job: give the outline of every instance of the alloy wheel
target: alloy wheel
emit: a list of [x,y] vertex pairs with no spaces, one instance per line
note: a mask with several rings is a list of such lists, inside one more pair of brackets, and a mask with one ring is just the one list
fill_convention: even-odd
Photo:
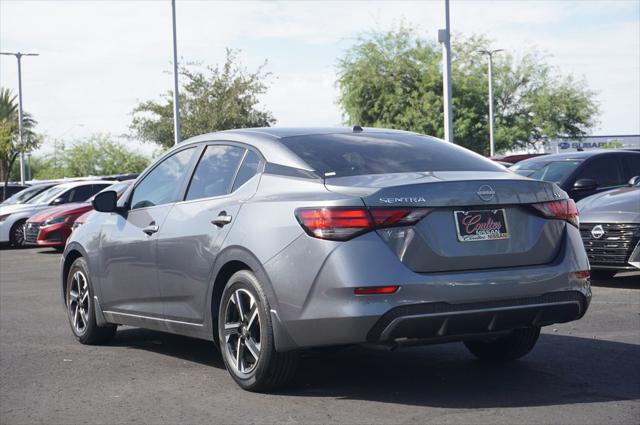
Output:
[[81,336],[86,331],[89,319],[89,288],[85,274],[79,270],[74,273],[70,283],[70,285],[67,302],[69,318],[76,334]]
[[233,293],[227,303],[225,313],[224,332],[225,346],[228,356],[231,360],[231,364],[235,371],[244,374],[249,374],[254,370],[260,357],[261,347],[260,314],[258,304],[252,294],[248,291],[244,289],[237,289]]
[[25,224],[19,224],[14,228],[12,236],[12,241],[14,245],[20,247],[24,245],[25,243]]

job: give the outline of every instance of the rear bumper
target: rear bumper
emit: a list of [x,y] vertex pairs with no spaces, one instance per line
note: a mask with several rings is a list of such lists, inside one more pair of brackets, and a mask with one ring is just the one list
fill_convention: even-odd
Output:
[[572,321],[581,318],[585,313],[590,300],[580,292],[572,291],[545,294],[539,297],[525,298],[492,302],[461,304],[433,303],[415,304],[393,308],[382,316],[369,331],[367,337],[368,342],[392,341],[405,338],[416,339],[463,339],[471,335],[508,331],[518,328],[547,325]]
[[[544,265],[437,273],[415,273],[403,265],[377,234],[366,234],[344,244],[318,240],[303,235],[265,265],[277,299],[270,305],[277,311],[278,325],[287,335],[286,344],[276,344],[279,351],[303,347],[356,344],[407,338],[436,340],[445,337],[464,339],[469,335],[505,331],[530,326],[541,326],[580,319],[587,310],[591,296],[590,280],[577,277],[575,272],[589,270],[589,265],[578,229],[568,226],[555,261]],[[400,285],[400,290],[396,294],[355,296],[354,287]]]

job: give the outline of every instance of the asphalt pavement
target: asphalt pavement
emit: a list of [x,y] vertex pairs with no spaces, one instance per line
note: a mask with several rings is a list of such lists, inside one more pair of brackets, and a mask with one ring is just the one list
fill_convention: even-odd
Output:
[[254,394],[240,390],[229,377],[214,346],[209,342],[123,326],[110,346],[82,346],[73,338],[61,303],[58,278],[60,254],[47,249],[0,250],[0,424],[37,423],[94,424],[137,423],[363,423],[520,424],[551,423],[583,424],[640,423],[640,272],[593,284],[594,297],[589,311],[581,321],[546,327],[534,351],[522,360],[508,365],[485,364],[474,359],[460,343],[403,349],[387,352],[356,348],[309,353],[302,361],[297,384],[277,394]]

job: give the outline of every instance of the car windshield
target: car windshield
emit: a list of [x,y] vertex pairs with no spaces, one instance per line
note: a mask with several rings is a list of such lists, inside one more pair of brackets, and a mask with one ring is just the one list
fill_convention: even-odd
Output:
[[553,182],[559,184],[560,184],[575,170],[582,161],[576,160],[571,160],[567,161],[524,161],[514,165],[509,169],[521,175],[535,179]]
[[406,133],[364,133],[350,134],[330,134],[287,137],[280,140],[284,145],[307,163],[320,175],[326,177],[337,177],[376,174],[440,171],[500,171],[504,172],[504,168],[483,157],[456,145],[421,135]]
[[28,204],[39,204],[46,203],[49,199],[58,195],[65,191],[67,188],[65,187],[55,186],[48,189],[26,202]]
[[6,205],[21,204],[25,203],[29,200],[41,193],[52,186],[46,185],[37,185],[25,189],[21,191],[16,193],[2,202],[2,205]]

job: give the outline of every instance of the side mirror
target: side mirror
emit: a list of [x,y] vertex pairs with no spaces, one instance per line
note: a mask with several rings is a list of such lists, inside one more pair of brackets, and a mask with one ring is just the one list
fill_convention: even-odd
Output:
[[640,184],[640,176],[634,176],[628,181],[628,185],[631,186],[639,186]]
[[52,205],[59,205],[63,203],[63,198],[60,197],[55,199],[49,204]]
[[574,184],[572,188],[573,190],[578,191],[589,191],[594,190],[596,189],[598,185],[596,181],[592,179],[578,179]]
[[116,191],[105,191],[97,194],[93,199],[92,204],[95,210],[99,212],[115,212],[117,209],[117,201],[118,197]]

